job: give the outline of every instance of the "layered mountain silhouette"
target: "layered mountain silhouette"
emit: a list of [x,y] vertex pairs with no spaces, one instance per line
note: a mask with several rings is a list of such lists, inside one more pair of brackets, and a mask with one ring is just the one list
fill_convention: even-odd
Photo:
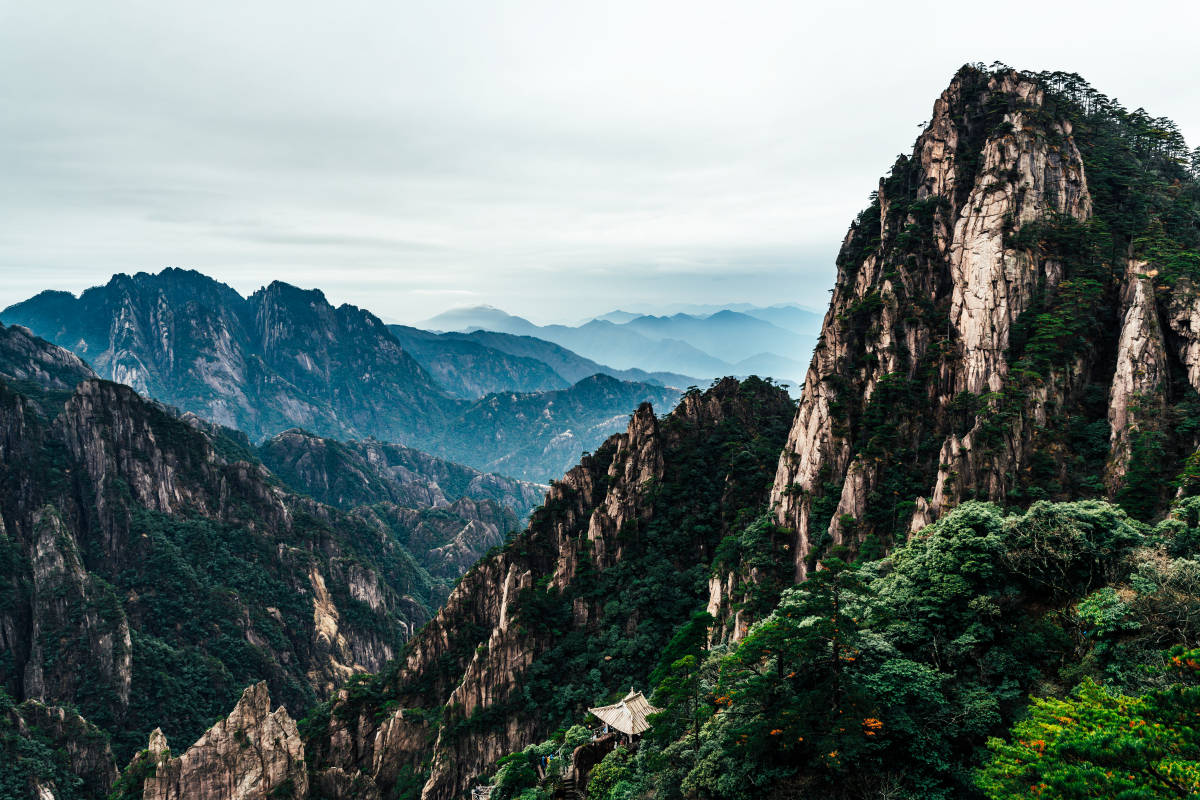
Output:
[[[566,379],[542,361],[466,340],[401,331],[405,344],[376,315],[351,305],[332,306],[321,292],[275,282],[245,298],[228,286],[192,270],[167,269],[157,274],[118,275],[76,297],[66,292],[45,292],[0,312],[0,320],[22,325],[89,362],[101,377],[132,386],[141,393],[224,426],[243,431],[256,442],[295,427],[335,439],[375,439],[412,446],[486,470],[502,464],[516,477],[545,482],[561,474],[578,456],[621,426],[616,421],[639,403],[649,401],[670,409],[683,387],[609,379],[578,386],[579,370]],[[504,434],[476,447],[482,421],[495,422],[498,406],[516,415],[503,422]]]
[[[638,368],[618,369],[591,360],[555,343],[534,337],[484,330],[438,333],[395,324],[388,327],[406,349],[446,386],[461,386],[464,396],[481,396],[484,386],[493,386],[489,391],[536,391],[535,385],[547,389],[560,388],[596,374],[603,374],[623,380],[672,387],[684,387],[703,382],[701,378],[670,372],[648,372]],[[544,380],[546,367],[554,374]]]
[[577,325],[538,325],[488,305],[450,310],[420,323],[423,328],[445,331],[472,332],[485,331],[532,337],[558,344],[592,360],[622,368],[694,375],[702,382],[728,374],[759,374],[795,383],[805,370],[804,360],[814,347],[820,327],[820,316],[795,306],[750,307],[745,311],[724,309],[705,314],[646,315],[617,310]]
[[[202,298],[136,288],[163,276],[124,276],[91,342],[79,298],[52,294],[19,309],[73,344],[69,353],[18,327],[0,329],[0,755],[13,796],[214,800],[231,796],[340,800],[593,797],[816,798],[1009,798],[1033,796],[1191,796],[1199,792],[1200,618],[1200,170],[1171,121],[1126,110],[1073,75],[967,65],[952,79],[910,154],[898,158],[842,241],[833,296],[798,405],[775,383],[754,377],[688,389],[670,413],[633,400],[649,386],[605,374],[567,374],[605,363],[525,332],[391,330],[352,306],[332,310],[318,294],[275,285],[246,300],[210,286]],[[436,403],[439,416],[388,422],[514,473],[578,453],[587,424],[622,427],[553,483],[523,532],[476,559],[496,521],[537,489],[362,435],[345,442],[292,426],[260,443],[96,377],[79,353],[139,381],[238,375],[230,365],[253,364],[281,394],[245,393],[283,419],[293,399],[354,430],[371,411]],[[807,315],[780,307],[634,315],[620,311],[566,330],[617,330],[626,342],[767,324],[803,336]],[[632,686],[663,711],[635,743],[587,731],[588,709],[622,699]],[[438,517],[472,508],[476,517],[457,531]]]

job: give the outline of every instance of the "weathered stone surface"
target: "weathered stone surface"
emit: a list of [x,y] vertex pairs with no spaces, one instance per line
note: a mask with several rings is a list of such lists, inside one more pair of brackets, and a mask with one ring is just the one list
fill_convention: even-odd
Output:
[[1110,387],[1108,417],[1111,430],[1110,456],[1106,480],[1111,491],[1118,489],[1128,467],[1133,441],[1143,421],[1158,424],[1165,406],[1165,393],[1169,377],[1168,359],[1156,303],[1152,278],[1144,274],[1148,268],[1145,262],[1129,261],[1123,300],[1125,306],[1118,348],[1116,369]]
[[[48,702],[73,702],[80,688],[90,691],[109,690],[121,709],[128,706],[132,676],[132,652],[130,631],[120,603],[109,588],[97,581],[83,566],[76,542],[57,509],[47,506],[33,514],[34,543],[30,554],[32,579],[30,653],[25,669],[24,696]],[[80,686],[80,675],[92,674],[90,685]],[[68,649],[62,645],[67,639],[74,643]]]
[[[781,457],[771,498],[779,523],[795,531],[795,577],[804,578],[815,546],[821,541],[854,545],[873,530],[860,523],[873,501],[916,506],[912,526],[927,524],[965,493],[1003,498],[1012,471],[1023,468],[1036,426],[1046,418],[1039,405],[1048,399],[1032,393],[1023,419],[998,451],[976,452],[979,423],[963,431],[952,430],[950,407],[961,392],[979,396],[1002,389],[1009,370],[1007,355],[1014,323],[1041,292],[1053,292],[1062,276],[1060,264],[1011,243],[1011,236],[1027,225],[1059,215],[1086,221],[1092,210],[1082,160],[1069,124],[1044,112],[1045,96],[1033,80],[1011,71],[988,76],[965,67],[935,104],[932,117],[908,161],[898,165],[907,187],[881,181],[879,193],[879,238],[872,248],[868,220],[856,222],[846,237],[833,296],[788,443]],[[912,497],[877,498],[881,471],[890,467],[858,452],[854,429],[884,382],[923,382],[919,419],[897,419],[899,433],[913,446],[931,436],[943,443],[925,492]],[[836,491],[837,500],[820,520],[813,520],[815,500]],[[997,106],[1005,111],[998,117],[988,117]]]
[[[962,363],[956,378],[956,389],[971,393],[1000,390],[1007,366],[1005,358],[1012,324],[1030,305],[1040,280],[1047,278],[1026,252],[1005,245],[1005,232],[1056,214],[1083,220],[1091,215],[1091,202],[1085,181],[1082,158],[1072,139],[1070,123],[1035,121],[1033,114],[1044,106],[1044,93],[1031,81],[1010,73],[994,80],[988,90],[1010,98],[1024,110],[1007,113],[1003,122],[1010,131],[989,137],[983,148],[977,175],[955,225],[949,253],[953,294],[950,319],[958,332]],[[1059,140],[1067,142],[1060,148],[1050,143]]]
[[[270,797],[303,799],[308,796],[309,785],[303,745],[295,723],[283,708],[271,711],[269,694],[265,682],[248,688],[228,717],[214,725],[179,757],[160,757],[154,774],[145,780],[143,797],[147,800],[258,800]],[[148,749],[152,754],[166,756],[166,739],[157,730],[151,737]]]
[[[1185,369],[1188,382],[1193,389],[1200,391],[1200,289],[1189,277],[1182,277],[1166,300],[1166,305],[1163,321],[1171,335],[1170,339],[1176,356]],[[1147,270],[1154,271],[1152,265],[1147,265]]]

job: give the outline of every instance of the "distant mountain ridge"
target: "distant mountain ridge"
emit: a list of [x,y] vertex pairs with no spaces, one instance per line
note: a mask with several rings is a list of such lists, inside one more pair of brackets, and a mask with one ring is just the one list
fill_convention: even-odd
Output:
[[[645,401],[670,409],[680,392],[647,382],[596,390],[593,384],[575,390],[578,372],[566,379],[541,361],[478,342],[408,330],[404,345],[376,315],[348,304],[334,308],[319,290],[305,290],[277,281],[245,298],[230,287],[192,270],[167,269],[157,274],[116,275],[105,285],[86,290],[78,298],[66,292],[45,292],[0,312],[3,322],[17,323],[88,361],[100,377],[128,384],[145,395],[224,426],[244,431],[256,443],[294,427],[339,440],[375,439],[407,445],[487,471],[505,463],[517,478],[545,482],[559,475],[585,451],[622,426],[615,419]],[[476,448],[484,418],[494,424],[496,406],[516,412],[537,405],[537,414],[503,421],[504,437]],[[552,398],[534,399],[548,391],[559,392]],[[573,354],[561,354],[565,364]]]
[[724,373],[729,365],[688,343],[679,340],[651,338],[627,327],[603,320],[593,320],[581,326],[553,325],[539,326],[521,317],[510,315],[498,309],[486,307],[453,310],[420,323],[431,330],[469,332],[476,330],[486,330],[545,339],[574,351],[587,358],[619,368],[639,368],[651,371],[670,371],[701,376],[716,376]]
[[[567,379],[541,360],[502,351],[471,340],[457,338],[392,323],[388,329],[406,351],[450,393],[464,399],[475,399],[497,391],[534,392],[549,391],[567,388],[573,381]],[[603,371],[598,368],[587,375]]]
[[474,470],[404,446],[375,441],[341,442],[294,429],[273,437],[256,450],[264,465],[294,491],[349,512],[380,530],[388,530],[441,585],[447,586],[491,548],[503,544],[511,533],[525,525],[531,512],[541,503],[549,487]]
[[558,344],[590,360],[623,368],[694,375],[702,382],[721,375],[756,373],[796,383],[807,367],[802,358],[795,357],[812,352],[822,319],[818,314],[792,305],[763,308],[749,306],[743,311],[727,308],[703,315],[681,313],[659,316],[616,310],[576,325],[539,325],[491,306],[454,309],[426,320],[419,325],[435,330],[468,333],[483,331],[538,338]]
[[461,500],[491,500],[510,511],[517,520],[524,520],[543,499],[547,486],[486,473],[403,446],[374,440],[345,442],[319,437],[298,428],[277,435],[260,446],[256,451],[263,464],[295,490],[327,504],[349,510],[359,506],[381,503],[446,509]]
[[[392,324],[389,329],[420,363],[446,385],[461,385],[465,390],[472,378],[460,377],[459,373],[473,374],[477,396],[487,393],[479,390],[486,384],[478,378],[479,367],[485,357],[496,359],[500,363],[491,370],[498,378],[489,391],[539,391],[534,386],[522,389],[519,382],[525,378],[520,369],[529,362],[539,364],[561,379],[561,386],[545,385],[545,390],[562,388],[596,374],[604,374],[623,380],[679,388],[701,383],[704,379],[668,372],[649,372],[639,369],[616,369],[596,362],[552,342],[534,337],[490,331],[452,332],[436,333],[406,326]],[[519,360],[510,366],[502,355],[511,356]]]
[[424,441],[454,410],[453,402],[387,332],[386,327],[370,313],[346,304],[334,309],[317,290],[305,291],[277,281],[244,299],[231,288],[192,270],[167,269],[158,274],[115,275],[106,285],[85,290],[78,298],[64,292],[45,292],[0,312],[0,319],[20,324],[87,360],[100,376],[132,386],[137,391],[246,433],[256,441],[295,425],[346,438],[371,433],[391,441]]
[[631,408],[637,408],[646,396],[659,398],[651,402],[662,408],[674,408],[682,393],[676,389],[622,381],[599,373],[582,380],[565,390],[534,394],[496,393],[477,401],[450,424],[458,438],[442,443],[441,450],[449,459],[462,463],[469,455],[481,470],[532,480],[554,480],[572,466],[581,452],[592,450],[606,439],[606,432],[627,424]]

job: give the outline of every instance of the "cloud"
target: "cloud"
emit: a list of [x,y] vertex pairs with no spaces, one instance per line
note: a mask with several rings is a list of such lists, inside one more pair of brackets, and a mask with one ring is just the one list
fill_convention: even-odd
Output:
[[1185,133],[1200,139],[1200,86],[1193,81],[1190,38],[1200,15],[1194,4],[1150,1],[1131,16],[1124,4],[1096,1],[1087,13],[1021,0],[1000,8],[961,6],[952,15],[931,3],[660,2],[366,2],[314,4],[270,0],[177,5],[125,0],[64,3],[0,5],[0,307],[48,286],[80,290],[117,272],[190,265],[249,291],[276,278],[322,287],[331,298],[366,306],[388,318],[419,319],[469,296],[542,320],[572,320],[624,304],[796,301],[821,307],[834,275],[833,260],[846,227],[897,153],[907,151],[935,98],[962,62],[1001,59],[1021,68],[1077,70],[1105,93],[1176,119]]

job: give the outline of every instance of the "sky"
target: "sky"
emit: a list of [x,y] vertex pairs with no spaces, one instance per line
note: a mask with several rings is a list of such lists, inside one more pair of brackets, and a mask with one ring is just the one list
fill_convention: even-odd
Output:
[[455,306],[491,304],[540,322],[574,321],[616,308],[647,311],[681,303],[796,303],[823,310],[845,229],[899,153],[908,151],[939,94],[962,63],[1000,61],[1021,69],[1074,71],[1127,106],[1174,118],[1192,145],[1200,144],[1200,88],[1193,54],[1200,4],[1180,2],[1001,3],[849,2],[661,2],[654,0],[463,2],[257,0],[0,2],[0,309],[50,287],[77,292],[121,272],[195,268],[248,293],[275,279],[324,290],[331,302],[363,305],[389,321],[415,322]]

